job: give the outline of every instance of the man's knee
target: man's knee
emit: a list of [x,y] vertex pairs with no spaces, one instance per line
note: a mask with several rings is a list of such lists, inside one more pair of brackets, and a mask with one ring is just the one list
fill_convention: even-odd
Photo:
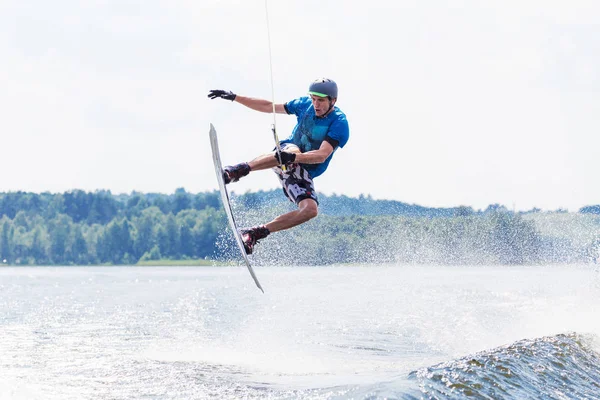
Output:
[[299,147],[297,145],[293,144],[290,143],[283,146],[282,149],[284,151],[292,153],[301,153],[301,151]]
[[313,218],[317,217],[318,213],[318,207],[314,206],[316,207],[312,207],[307,210],[307,218],[309,219],[313,219]]
[[302,200],[299,204],[300,210],[307,221],[318,216],[318,204],[312,199],[304,199],[306,200]]

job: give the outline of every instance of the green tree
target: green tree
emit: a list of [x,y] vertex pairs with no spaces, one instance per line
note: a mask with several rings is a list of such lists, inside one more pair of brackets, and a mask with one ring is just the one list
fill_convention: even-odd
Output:
[[89,213],[86,220],[88,224],[98,223],[103,224],[107,224],[117,216],[119,211],[119,206],[117,202],[112,196],[110,191],[97,191],[92,198],[92,201]]
[[173,214],[177,215],[180,211],[185,210],[191,208],[192,201],[189,194],[185,190],[184,188],[178,188],[175,192],[172,210]]
[[151,250],[143,254],[143,255],[140,259],[141,261],[154,260],[158,260],[162,258],[158,245],[154,245]]
[[12,262],[13,250],[13,246],[12,242],[14,231],[11,223],[9,219],[3,218],[2,228],[0,236],[0,262],[7,260],[8,262]]
[[30,225],[27,216],[26,212],[22,210],[21,210],[19,211],[18,211],[13,220],[13,225],[17,227],[21,227],[25,229],[26,231],[30,229]]
[[89,258],[88,247],[87,242],[84,237],[80,226],[79,225],[75,225],[73,230],[72,249],[71,253],[73,262],[78,265],[84,265],[89,263]]
[[180,252],[180,230],[175,217],[171,212],[167,218],[165,231],[167,237],[166,244],[166,248],[162,251],[163,255],[170,257],[178,257]]
[[198,211],[191,209],[190,209],[179,212],[176,218],[178,226],[180,227],[179,238],[180,236],[180,255],[188,257],[197,257],[195,242],[193,231],[196,222],[200,215]]
[[220,232],[223,232],[227,227],[226,216],[224,211],[218,211],[212,208],[208,208],[200,212],[192,232],[194,238],[195,248],[195,254],[200,258],[214,256],[218,252],[217,243]]
[[188,257],[192,257],[196,256],[194,245],[194,239],[193,235],[192,230],[189,226],[185,225],[181,225],[179,234],[180,240],[180,255]]
[[110,262],[114,264],[122,264],[125,254],[130,252],[131,244],[132,240],[131,240],[128,221],[124,219],[121,221],[114,220],[110,222],[99,239],[99,256],[102,262]]
[[43,239],[41,231],[41,227],[37,226],[34,231],[33,234],[32,242],[30,250],[30,255],[33,259],[34,263],[38,265],[47,263],[48,259],[45,242]]
[[63,214],[65,209],[63,197],[60,193],[52,196],[45,213],[45,217],[48,219],[54,218],[61,214]]
[[133,193],[127,202],[126,207],[126,214],[129,219],[139,216],[142,212],[142,211],[150,206],[149,202],[141,194],[137,193]]
[[49,256],[50,260],[53,264],[67,264],[71,255],[67,252],[70,250],[69,245],[69,239],[71,235],[72,226],[72,222],[71,218],[63,214],[49,221],[48,230],[50,238]]
[[167,214],[171,211],[171,206],[169,202],[169,201],[162,196],[157,196],[153,201],[152,205],[159,208],[162,213]]
[[156,246],[158,247],[160,255],[163,256],[167,256],[169,248],[168,237],[166,230],[162,225],[158,225],[156,229]]
[[63,193],[63,198],[65,213],[72,218],[75,223],[86,220],[90,213],[93,200],[93,194],[84,192],[81,189]]
[[193,208],[197,210],[203,210],[207,208],[211,208],[218,209],[221,207],[221,203],[220,194],[217,190],[209,193],[200,193],[196,194],[193,198]]
[[154,233],[154,229],[155,223],[153,218],[148,212],[135,219],[134,224],[135,232],[133,247],[133,253],[135,257],[139,259],[142,255],[151,249],[156,243]]

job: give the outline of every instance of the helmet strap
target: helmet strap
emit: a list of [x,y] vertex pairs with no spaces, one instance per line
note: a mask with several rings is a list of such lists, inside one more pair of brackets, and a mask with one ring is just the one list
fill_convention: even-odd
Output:
[[330,100],[330,105],[327,111],[328,112],[325,112],[323,116],[325,116],[329,114],[329,112],[333,109],[335,102],[331,97],[332,96],[328,96],[329,102]]

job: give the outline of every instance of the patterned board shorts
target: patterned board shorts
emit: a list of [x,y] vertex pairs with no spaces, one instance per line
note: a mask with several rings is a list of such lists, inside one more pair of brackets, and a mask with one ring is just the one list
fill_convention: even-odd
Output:
[[[318,199],[314,188],[314,184],[310,175],[302,166],[301,164],[293,164],[287,165],[287,170],[283,171],[280,166],[272,168],[273,170],[278,176],[284,192],[287,197],[296,204],[305,199],[310,198],[318,203]],[[289,146],[283,145],[282,150]]]

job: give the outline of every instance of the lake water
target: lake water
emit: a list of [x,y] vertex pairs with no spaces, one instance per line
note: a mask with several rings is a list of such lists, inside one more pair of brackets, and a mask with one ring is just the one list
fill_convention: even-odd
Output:
[[393,399],[529,398],[600,399],[600,271],[589,266],[466,267],[400,266],[347,266],[280,268],[260,267],[255,270],[266,292],[258,291],[244,267],[8,267],[0,268],[0,399]]

